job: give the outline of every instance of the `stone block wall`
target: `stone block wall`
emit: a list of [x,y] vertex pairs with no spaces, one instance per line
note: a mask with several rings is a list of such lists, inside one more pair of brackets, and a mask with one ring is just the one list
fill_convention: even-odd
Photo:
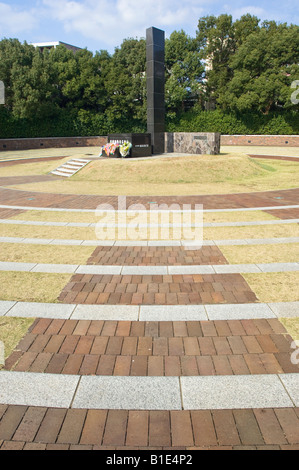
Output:
[[198,154],[215,155],[220,154],[221,133],[184,133],[178,132],[180,133],[165,133],[165,152],[168,153],[174,152],[175,153]]
[[234,146],[232,145],[241,146],[267,146],[290,147],[299,147],[299,135],[221,135],[221,145],[228,146]]
[[0,151],[4,151],[27,150],[32,149],[55,148],[89,147],[93,146],[97,147],[101,147],[107,143],[107,136],[98,136],[96,137],[62,137],[40,138],[32,138],[10,139],[0,139]]

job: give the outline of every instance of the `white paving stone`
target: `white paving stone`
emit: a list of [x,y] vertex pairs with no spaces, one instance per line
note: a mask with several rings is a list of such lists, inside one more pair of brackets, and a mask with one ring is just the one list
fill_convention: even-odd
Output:
[[76,306],[71,316],[71,319],[82,320],[82,319],[91,320],[115,320],[119,321],[123,320],[130,321],[137,321],[139,316],[139,307],[132,305],[85,305],[81,304]]
[[28,272],[32,270],[36,265],[36,263],[27,263],[9,262],[0,262],[0,271],[17,271]]
[[267,304],[257,303],[253,303],[249,304],[228,304],[206,305],[205,307],[209,320],[224,320],[264,318],[276,318],[276,316]]
[[166,275],[168,274],[168,270],[167,266],[123,266],[121,270],[121,274],[124,275]]
[[11,301],[0,301],[0,316],[2,316],[6,315],[9,311],[16,303],[17,302]]
[[[25,238],[19,243],[29,244],[40,244],[44,245],[53,244],[53,239],[45,239],[29,238]],[[16,243],[18,243],[20,242],[16,241]]]
[[236,245],[246,245],[248,244],[248,240],[244,239],[230,239],[226,240],[216,240],[214,241],[215,245],[219,246]]
[[76,273],[83,274],[95,274],[103,275],[107,274],[116,275],[121,273],[121,271],[122,267],[120,266],[90,265],[82,265],[77,268]]
[[279,318],[286,318],[299,317],[299,301],[295,302],[287,302],[269,303],[269,306],[272,310],[277,316]]
[[264,263],[260,264],[256,265],[261,269],[262,272],[279,272],[298,271],[299,269],[299,264],[297,263]]
[[140,305],[140,321],[202,321],[208,319],[203,305],[150,305],[152,306]]
[[77,265],[56,264],[37,264],[31,271],[31,272],[44,273],[75,273],[79,266]]
[[50,243],[53,245],[81,245],[83,242],[83,240],[67,239],[55,239]]
[[262,271],[261,270],[257,265],[253,264],[233,264],[229,265],[214,265],[214,270],[215,268],[216,273],[259,273]]
[[116,242],[107,240],[102,241],[98,240],[84,240],[82,243],[83,246],[114,246]]
[[194,250],[195,249],[200,249],[204,246],[221,246],[232,245],[236,246],[241,245],[254,245],[277,244],[284,244],[299,243],[299,237],[294,237],[274,239],[269,238],[265,239],[239,239],[217,240],[206,240],[202,241],[202,246],[198,246],[198,242],[193,245],[183,240],[179,241],[165,241],[161,240],[155,241],[130,241],[98,240],[87,240],[65,239],[48,239],[36,238],[0,237],[0,243],[15,243],[38,244],[65,245],[76,245],[99,246],[176,246],[182,246],[188,249]]
[[179,274],[215,274],[215,271],[214,266],[208,265],[194,265],[190,266],[169,266],[168,269],[168,274],[172,275]]
[[85,376],[81,378],[72,407],[74,408],[103,409],[166,410],[181,410],[181,405],[180,386],[178,377],[138,377],[130,376],[126,377],[116,376]]
[[[293,407],[294,405],[288,393],[283,385],[277,375],[270,374],[266,375],[259,375],[208,376],[201,376],[181,377],[182,396],[183,408],[188,410],[197,409],[231,409],[260,408]],[[292,390],[296,392],[298,384],[298,379],[296,384],[291,388],[292,384],[288,384]]]
[[61,304],[45,303],[17,302],[9,311],[6,316],[32,318],[38,318],[69,319],[76,306],[77,305],[71,304]]
[[41,406],[44,407],[61,407],[66,408],[70,407],[77,386],[79,381],[79,376],[33,373],[0,371],[0,402],[9,405]]
[[[288,374],[283,374],[279,375],[279,376],[283,383],[286,389],[294,403],[294,404],[297,408],[299,405],[299,374],[297,373],[292,373]],[[297,353],[297,357],[298,359],[298,355]]]

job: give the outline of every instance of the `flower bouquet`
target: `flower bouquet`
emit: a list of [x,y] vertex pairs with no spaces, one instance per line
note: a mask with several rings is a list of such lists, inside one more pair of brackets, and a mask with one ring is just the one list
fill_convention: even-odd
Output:
[[119,143],[108,143],[102,147],[101,152],[99,156],[103,156],[114,157],[112,156],[119,157],[126,157],[129,155],[132,145],[130,142],[126,141],[121,144]]
[[129,142],[127,141],[120,145],[119,150],[122,157],[127,157],[129,154],[132,147],[132,144]]

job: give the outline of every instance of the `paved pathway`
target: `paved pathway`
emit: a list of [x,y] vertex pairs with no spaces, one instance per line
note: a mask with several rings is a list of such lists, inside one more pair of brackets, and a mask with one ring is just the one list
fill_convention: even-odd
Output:
[[[234,273],[215,271],[232,269],[215,241],[199,250],[187,251],[181,246],[115,246],[97,246],[83,269],[129,269],[115,274],[77,273],[78,265],[70,282],[62,291],[59,304],[34,304],[12,301],[0,302],[0,314],[4,319],[11,316],[35,318],[34,323],[7,360],[0,374],[0,449],[52,450],[65,449],[153,449],[189,450],[194,449],[299,449],[299,368],[294,343],[278,318],[298,316],[298,302],[262,304],[251,290],[239,271]],[[206,210],[264,208],[284,221],[291,219],[294,224],[298,216],[298,189],[263,193],[161,199],[161,202],[203,203]],[[14,216],[31,207],[94,210],[101,201],[116,203],[118,199],[92,196],[52,195],[1,188],[2,219],[11,222]],[[142,202],[149,206],[149,198],[128,198],[127,203]],[[213,272],[192,273],[192,269],[212,269]],[[61,240],[61,244],[85,242]],[[247,244],[253,240],[242,240]]]

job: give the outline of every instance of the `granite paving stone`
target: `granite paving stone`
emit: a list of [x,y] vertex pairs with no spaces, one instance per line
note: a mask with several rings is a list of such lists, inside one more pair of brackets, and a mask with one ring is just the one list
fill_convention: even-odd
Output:
[[[290,407],[294,406],[289,394],[289,388],[292,390],[297,388],[299,375],[297,374],[293,385],[291,381],[287,382],[288,387],[286,391],[279,379],[277,375],[264,375],[263,374],[246,376],[242,375],[224,376],[220,377],[216,376],[196,377],[181,377],[183,405],[184,409],[231,409],[281,407]],[[286,373],[286,381],[289,377]],[[284,380],[284,376],[280,377]]]
[[175,377],[111,377],[107,376],[97,377],[82,377],[73,403],[74,408],[121,409],[162,410],[166,409],[171,410],[176,410],[181,409],[181,403],[179,379]]

